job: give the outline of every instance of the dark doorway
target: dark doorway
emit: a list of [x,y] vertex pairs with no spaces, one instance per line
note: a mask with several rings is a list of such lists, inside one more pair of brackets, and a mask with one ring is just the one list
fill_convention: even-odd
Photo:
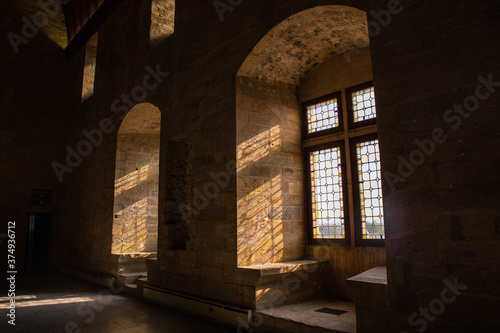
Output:
[[27,272],[42,271],[49,268],[49,260],[52,218],[52,214],[30,213],[29,217],[27,235],[27,243],[26,254],[25,269]]

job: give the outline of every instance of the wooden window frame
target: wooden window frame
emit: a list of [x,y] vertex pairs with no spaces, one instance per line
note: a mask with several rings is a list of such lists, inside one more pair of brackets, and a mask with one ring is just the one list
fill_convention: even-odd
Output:
[[[303,120],[302,125],[304,161],[306,198],[306,210],[309,245],[346,246],[357,246],[380,247],[385,246],[385,239],[363,239],[361,231],[362,227],[361,220],[361,206],[357,170],[358,170],[357,161],[356,143],[370,141],[378,138],[375,118],[354,123],[352,100],[352,92],[373,87],[373,81],[368,81],[345,89],[303,102],[302,107]],[[313,230],[310,156],[310,152],[340,146],[342,165],[343,198],[345,239],[332,239],[314,238]],[[307,106],[327,101],[337,97],[339,121],[338,127],[308,134],[308,125]]]
[[[381,247],[385,245],[385,239],[364,239],[362,236],[361,205],[360,194],[357,153],[356,144],[379,139],[377,133],[372,134],[354,137],[350,139],[351,159],[351,170],[353,197],[354,218],[355,234],[355,243],[359,246],[366,246]],[[385,222],[384,224],[384,230],[385,228]]]
[[325,143],[304,148],[305,164],[305,170],[306,174],[305,181],[305,188],[308,194],[306,199],[307,205],[305,210],[308,218],[308,230],[309,243],[313,245],[323,245],[327,244],[344,245],[349,245],[351,244],[349,199],[348,188],[348,175],[345,162],[341,164],[342,180],[342,189],[344,213],[344,232],[345,236],[344,239],[326,238],[314,238],[313,228],[312,207],[312,191],[310,173],[311,173],[310,162],[310,153],[313,152],[330,148],[338,147],[340,150],[341,161],[346,161],[345,144],[345,140],[338,140]]
[[348,122],[349,129],[352,129],[364,127],[376,124],[377,119],[376,117],[371,119],[366,120],[357,122],[354,122],[354,118],[352,98],[352,93],[361,90],[373,87],[373,81],[370,81],[345,89],[346,105],[347,106]]
[[[302,127],[303,135],[304,139],[311,139],[333,134],[339,133],[344,131],[343,109],[342,96],[341,90],[333,93],[319,97],[302,104],[302,116],[304,120],[302,123]],[[332,99],[337,99],[338,114],[339,120],[339,126],[333,128],[322,130],[317,132],[309,133],[308,130],[308,125],[307,118],[308,120],[307,106],[325,102]]]

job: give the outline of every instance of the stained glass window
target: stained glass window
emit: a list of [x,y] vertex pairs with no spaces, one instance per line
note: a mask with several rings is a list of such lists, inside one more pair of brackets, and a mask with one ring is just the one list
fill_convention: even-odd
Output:
[[328,238],[341,239],[345,238],[344,209],[341,158],[341,152],[339,147],[332,148],[310,152],[309,160],[310,164],[310,170],[312,209],[312,217],[313,237],[320,239]]
[[356,144],[358,175],[361,216],[361,231],[363,239],[385,239],[384,226],[383,203],[382,192],[380,158],[378,140],[370,141]]
[[327,101],[314,104],[307,106],[307,113],[308,133],[312,133],[338,127],[339,125],[339,118],[338,101],[336,97]]
[[374,87],[359,90],[351,93],[353,118],[355,123],[371,119],[376,118],[376,111],[375,100]]

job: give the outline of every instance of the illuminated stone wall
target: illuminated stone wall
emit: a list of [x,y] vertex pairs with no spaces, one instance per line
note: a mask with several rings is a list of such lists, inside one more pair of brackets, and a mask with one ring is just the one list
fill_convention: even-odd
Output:
[[148,103],[143,103],[134,107],[127,115],[121,124],[117,137],[115,176],[114,211],[113,216],[113,236],[112,253],[117,254],[156,252],[157,248],[158,226],[158,196],[159,174],[160,134],[160,110]]
[[238,212],[238,265],[242,266],[254,264],[272,263],[303,258],[305,254],[306,233],[305,228],[303,168],[301,141],[300,108],[296,96],[297,86],[280,82],[267,82],[241,76],[237,82],[237,178]]
[[160,138],[159,134],[137,133],[118,134],[118,142],[116,168],[115,190],[112,252],[116,254],[150,252],[156,252],[157,248],[158,218],[158,183]]

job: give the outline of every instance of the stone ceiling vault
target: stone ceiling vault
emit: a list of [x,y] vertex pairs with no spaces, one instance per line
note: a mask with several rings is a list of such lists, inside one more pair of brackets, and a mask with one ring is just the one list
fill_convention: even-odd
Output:
[[362,48],[369,45],[369,39],[366,14],[362,11],[351,7],[341,6],[322,6],[303,11],[290,17],[268,32],[254,48],[242,65],[238,73],[239,76],[246,76],[261,79],[274,80],[297,85],[317,66],[335,55],[356,48]]

